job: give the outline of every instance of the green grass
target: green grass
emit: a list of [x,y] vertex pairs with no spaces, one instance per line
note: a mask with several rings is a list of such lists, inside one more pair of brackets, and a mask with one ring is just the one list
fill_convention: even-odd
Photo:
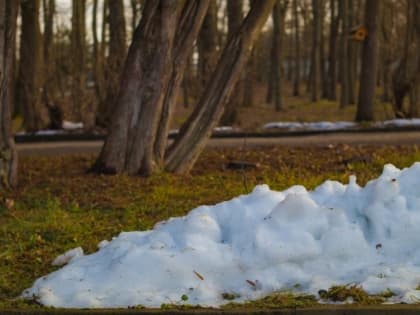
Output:
[[[405,167],[420,159],[420,153],[417,146],[381,147],[355,147],[342,145],[331,148],[256,148],[240,152],[228,149],[205,151],[191,175],[179,176],[160,174],[147,178],[121,176],[101,176],[85,173],[93,161],[93,156],[81,156],[38,158],[25,158],[20,161],[20,185],[14,192],[1,192],[0,197],[14,200],[14,206],[8,209],[2,201],[0,208],[0,308],[28,308],[41,307],[31,302],[15,299],[23,290],[31,285],[35,279],[54,270],[50,262],[58,255],[70,249],[81,245],[87,254],[96,251],[98,243],[104,239],[110,239],[122,231],[150,229],[159,221],[175,216],[185,215],[188,211],[202,204],[213,204],[250,191],[256,184],[266,183],[273,189],[281,190],[296,184],[302,184],[311,189],[328,179],[335,179],[347,183],[349,175],[356,174],[360,184],[379,175],[384,163],[392,162],[398,167]],[[312,305],[312,299],[282,297],[278,294],[248,305],[254,307],[300,305]],[[223,170],[223,164],[232,159],[239,159],[261,163],[261,168],[247,172]]]

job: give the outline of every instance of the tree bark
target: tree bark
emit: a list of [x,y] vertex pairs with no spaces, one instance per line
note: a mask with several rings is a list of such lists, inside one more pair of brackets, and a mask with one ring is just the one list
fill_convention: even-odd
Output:
[[14,142],[11,130],[11,114],[13,95],[13,80],[14,76],[13,72],[14,54],[16,30],[16,23],[18,8],[18,1],[0,0],[0,123],[1,121],[0,135],[0,189],[8,189],[17,186],[17,166],[18,160]]
[[[93,0],[92,19],[92,27],[93,49],[93,77],[95,84],[95,91],[97,100],[99,104],[103,104],[105,102],[105,98],[106,94],[104,84],[105,86],[104,77],[104,61],[98,41],[97,28],[98,0]],[[106,0],[103,3],[104,7],[106,4]],[[102,19],[107,19],[104,15]]]
[[97,120],[100,125],[107,126],[109,123],[115,104],[118,92],[121,73],[126,53],[126,35],[125,26],[124,7],[123,0],[114,0],[108,1],[109,11],[109,52],[106,64],[107,68],[106,85],[106,100],[100,104]]
[[193,113],[181,129],[180,133],[168,152],[166,162],[166,170],[178,173],[188,172],[192,167],[202,150],[214,127],[222,115],[224,107],[227,102],[236,82],[239,78],[241,68],[245,65],[247,56],[251,49],[254,42],[275,4],[276,0],[268,0],[264,1],[254,1],[248,14],[237,33],[229,40],[224,49],[218,64],[204,92]]
[[183,82],[184,74],[189,62],[192,53],[194,40],[196,39],[202,25],[211,0],[203,0],[199,1],[193,0],[187,0],[182,10],[177,27],[175,38],[175,42],[172,71],[164,101],[155,143],[154,145],[155,161],[160,167],[163,167],[164,161],[164,156],[167,145],[167,139],[173,112],[176,105],[181,83]]
[[363,44],[362,59],[362,64],[360,78],[360,85],[358,103],[356,117],[356,121],[372,121],[374,117],[373,107],[374,103],[376,80],[377,54],[377,17],[379,6],[379,0],[370,0],[365,2],[365,25],[367,29],[368,35]]
[[83,121],[83,116],[86,106],[85,92],[86,74],[86,55],[85,22],[85,16],[86,0],[72,0],[72,22],[71,37],[72,59],[72,88],[73,110],[74,118],[79,121]]
[[[356,104],[356,69],[357,67],[356,60],[358,49],[358,45],[349,39],[347,46],[348,52],[348,56],[347,60],[348,66],[348,98],[349,104]],[[356,15],[357,11],[354,6],[355,4],[353,0],[348,0],[348,25],[351,29],[356,23]]]
[[299,25],[299,21],[298,6],[297,1],[299,0],[293,0],[293,11],[294,33],[294,54],[295,52],[294,61],[294,67],[295,67],[294,71],[293,90],[293,96],[299,96],[300,94],[300,87],[301,69],[300,65],[301,65],[300,42],[299,30],[300,31]]
[[57,84],[57,75],[55,51],[54,38],[54,30],[55,0],[43,0],[44,31],[43,42],[44,45],[43,50],[43,58],[44,74],[45,78],[42,93],[43,102],[47,107],[49,115],[49,120],[50,122],[49,129],[61,129],[62,126],[63,114],[61,109],[56,102],[58,97],[57,94],[58,89]]
[[146,1],[141,21],[134,34],[122,75],[120,89],[117,100],[118,105],[115,110],[109,132],[99,157],[92,169],[104,173],[117,173],[126,172],[131,175],[139,174],[146,175],[150,174],[155,170],[154,149],[157,131],[169,80],[171,76],[173,63],[173,45],[179,12],[177,0]]
[[283,86],[282,88],[283,73],[282,69],[283,61],[283,55],[282,50],[285,27],[285,19],[288,3],[288,1],[278,1],[274,7],[272,15],[273,25],[272,39],[271,56],[271,62],[272,66],[271,69],[272,73],[271,78],[273,81],[271,86],[273,90],[274,102],[274,106],[276,111],[280,111],[283,107],[282,100],[282,94]]
[[[246,79],[242,80],[240,79],[237,83],[234,90],[233,94],[228,103],[220,121],[222,125],[232,125],[236,121],[238,108],[243,103],[241,97],[244,93],[244,87]],[[228,29],[227,40],[229,40],[233,35],[240,27],[243,19],[243,0],[228,0],[226,3],[227,7]],[[242,75],[245,74],[243,70]]]
[[327,99],[335,101],[337,97],[337,72],[336,68],[337,62],[337,47],[338,25],[339,19],[337,13],[337,0],[330,0],[330,14],[331,18],[330,23],[329,53],[328,58],[328,90]]
[[212,73],[216,65],[218,52],[217,51],[218,36],[217,27],[217,10],[216,1],[211,1],[199,35],[197,40],[198,54],[198,58],[199,76],[202,88],[205,86],[211,73]]
[[44,128],[48,126],[48,113],[47,109],[41,101],[41,89],[43,85],[44,78],[43,73],[42,38],[40,30],[39,16],[40,0],[33,0],[31,1],[21,1],[21,11],[22,23],[20,43],[19,71],[17,81],[17,103],[23,115],[23,123],[27,131],[35,131]]
[[340,6],[341,28],[341,34],[340,57],[340,108],[344,108],[345,106],[349,105],[349,67],[348,54],[349,50],[348,48],[349,40],[348,42],[349,19],[348,9],[349,1],[347,0],[339,0]]
[[319,99],[320,85],[320,52],[321,30],[321,4],[319,0],[312,0],[313,19],[312,32],[313,37],[312,40],[311,63],[311,85],[310,83],[311,91],[311,101],[316,103]]

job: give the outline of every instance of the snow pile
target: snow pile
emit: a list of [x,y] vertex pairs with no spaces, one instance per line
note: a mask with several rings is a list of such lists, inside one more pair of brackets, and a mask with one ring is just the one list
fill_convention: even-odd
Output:
[[381,122],[376,123],[375,125],[379,126],[392,127],[413,127],[420,126],[420,119],[418,118],[415,118],[411,119],[398,119],[388,120]]
[[357,127],[357,124],[353,122],[345,121],[332,122],[326,121],[321,121],[319,122],[271,122],[264,125],[262,129],[276,129],[299,130],[342,130]]
[[238,297],[236,301],[259,298],[276,290],[293,289],[297,292],[317,293],[320,289],[327,289],[333,285],[357,283],[370,293],[378,293],[390,288],[396,295],[391,302],[412,302],[420,299],[420,291],[414,289],[420,284],[420,163],[416,163],[408,169],[400,170],[391,165],[386,165],[382,175],[362,188],[356,182],[356,178],[352,176],[348,185],[333,181],[327,181],[309,193],[303,186],[294,186],[282,192],[272,191],[265,185],[256,186],[253,192],[216,205],[198,207],[185,216],[158,223],[153,230],[141,232],[123,232],[109,242],[102,241],[96,253],[84,256],[75,256],[61,269],[37,280],[32,287],[23,293],[24,297],[35,297],[45,305],[60,307],[121,307],[139,305],[157,307],[164,303],[181,303],[217,306],[227,302],[221,294],[228,293]]

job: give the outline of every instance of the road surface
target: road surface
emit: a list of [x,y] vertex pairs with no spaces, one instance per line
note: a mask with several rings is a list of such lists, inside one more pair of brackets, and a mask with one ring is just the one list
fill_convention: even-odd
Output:
[[[245,143],[247,147],[280,145],[294,147],[311,146],[323,146],[340,143],[345,144],[378,145],[415,144],[420,145],[420,131],[409,131],[405,132],[350,133],[335,133],[299,136],[288,136],[264,138],[260,137],[256,138],[214,138],[209,140],[208,147],[242,147]],[[20,156],[33,156],[40,155],[44,156],[70,154],[82,154],[86,153],[95,154],[99,154],[103,141],[67,141],[65,142],[49,142],[27,143],[20,143],[16,145]]]

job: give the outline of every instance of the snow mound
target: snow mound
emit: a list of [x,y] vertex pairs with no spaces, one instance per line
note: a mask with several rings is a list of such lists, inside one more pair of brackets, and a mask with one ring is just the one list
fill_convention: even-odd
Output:
[[329,122],[331,121],[320,121],[318,122],[271,122],[264,125],[262,129],[276,129],[299,130],[341,130],[354,128],[358,126],[356,123],[347,121]]
[[218,306],[227,302],[221,295],[226,292],[238,297],[236,301],[259,298],[276,290],[292,289],[296,292],[316,293],[321,289],[327,289],[333,285],[356,283],[372,294],[391,289],[396,295],[391,302],[417,302],[420,295],[416,288],[420,283],[420,163],[416,163],[409,168],[400,170],[390,164],[385,166],[381,176],[361,188],[353,175],[348,185],[328,180],[311,192],[300,186],[294,186],[282,192],[272,191],[265,185],[256,186],[253,192],[213,206],[200,206],[185,216],[158,223],[153,230],[138,232],[123,232],[109,242],[101,242],[98,252],[69,260],[66,266],[37,280],[32,287],[24,291],[23,297],[35,297],[44,305],[59,307],[124,307],[138,305],[157,307],[164,303]]

